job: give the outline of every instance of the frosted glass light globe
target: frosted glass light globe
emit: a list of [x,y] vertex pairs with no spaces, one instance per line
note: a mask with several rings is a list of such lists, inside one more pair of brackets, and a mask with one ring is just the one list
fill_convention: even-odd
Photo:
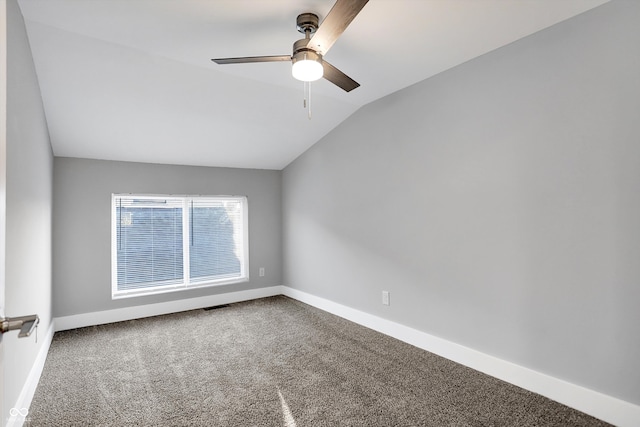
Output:
[[292,73],[293,77],[301,81],[315,81],[323,77],[323,69],[321,56],[313,53],[314,52],[299,52],[293,57]]

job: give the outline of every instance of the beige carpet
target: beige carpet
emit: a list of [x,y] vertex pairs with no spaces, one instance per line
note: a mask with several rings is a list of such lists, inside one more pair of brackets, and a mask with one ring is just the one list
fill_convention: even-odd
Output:
[[43,374],[33,400],[25,426],[420,426],[598,426],[606,424],[570,408],[337,317],[285,297],[273,297],[211,310],[197,310],[169,315],[61,332],[54,336]]

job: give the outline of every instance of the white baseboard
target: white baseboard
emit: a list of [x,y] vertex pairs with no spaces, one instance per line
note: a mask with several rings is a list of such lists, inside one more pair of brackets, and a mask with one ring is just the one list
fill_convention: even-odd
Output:
[[142,318],[197,309],[216,305],[227,304],[272,296],[283,294],[281,285],[263,288],[192,298],[123,308],[59,317],[55,318],[56,332],[65,330]]
[[472,349],[394,322],[282,285],[282,294],[395,338],[515,385],[541,395],[617,426],[624,427],[640,426],[640,406],[573,384],[480,352]]
[[5,427],[21,427],[28,417],[28,409],[29,409],[45,364],[47,356],[53,337],[55,329],[55,321],[52,321],[43,339],[43,342],[23,387],[13,407],[17,413],[9,416]]

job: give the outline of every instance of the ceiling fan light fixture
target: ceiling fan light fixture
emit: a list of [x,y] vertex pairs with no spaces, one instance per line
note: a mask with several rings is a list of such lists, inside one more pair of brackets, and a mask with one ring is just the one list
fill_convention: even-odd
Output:
[[310,49],[297,52],[292,56],[292,76],[298,80],[308,82],[318,80],[323,77],[323,72],[322,57],[323,56]]
[[[296,79],[306,83],[323,78],[347,92],[359,87],[359,84],[337,68],[322,59],[323,57],[368,2],[370,0],[335,0],[335,3],[320,25],[318,15],[308,12],[298,15],[296,19],[296,29],[305,37],[296,41],[293,46],[292,55],[278,55],[211,59],[218,64],[235,64],[292,61],[292,76]],[[305,87],[311,87],[305,83]]]

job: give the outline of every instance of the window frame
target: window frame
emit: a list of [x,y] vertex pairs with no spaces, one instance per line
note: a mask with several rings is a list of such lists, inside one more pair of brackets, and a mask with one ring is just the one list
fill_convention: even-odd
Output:
[[[111,202],[111,296],[113,300],[132,297],[156,295],[165,293],[248,282],[250,280],[249,273],[249,249],[248,198],[244,196],[236,196],[218,195],[214,196],[192,195],[120,193],[112,193]],[[116,200],[121,198],[157,200],[178,199],[182,200],[182,239],[183,275],[180,283],[165,285],[159,284],[138,289],[118,290],[118,236],[117,205]],[[204,199],[222,201],[240,201],[242,212],[242,223],[239,227],[241,233],[239,245],[242,259],[240,261],[240,277],[200,280],[192,281],[190,275],[190,245],[191,233],[184,231],[190,229],[190,222],[189,207],[191,200]]]

